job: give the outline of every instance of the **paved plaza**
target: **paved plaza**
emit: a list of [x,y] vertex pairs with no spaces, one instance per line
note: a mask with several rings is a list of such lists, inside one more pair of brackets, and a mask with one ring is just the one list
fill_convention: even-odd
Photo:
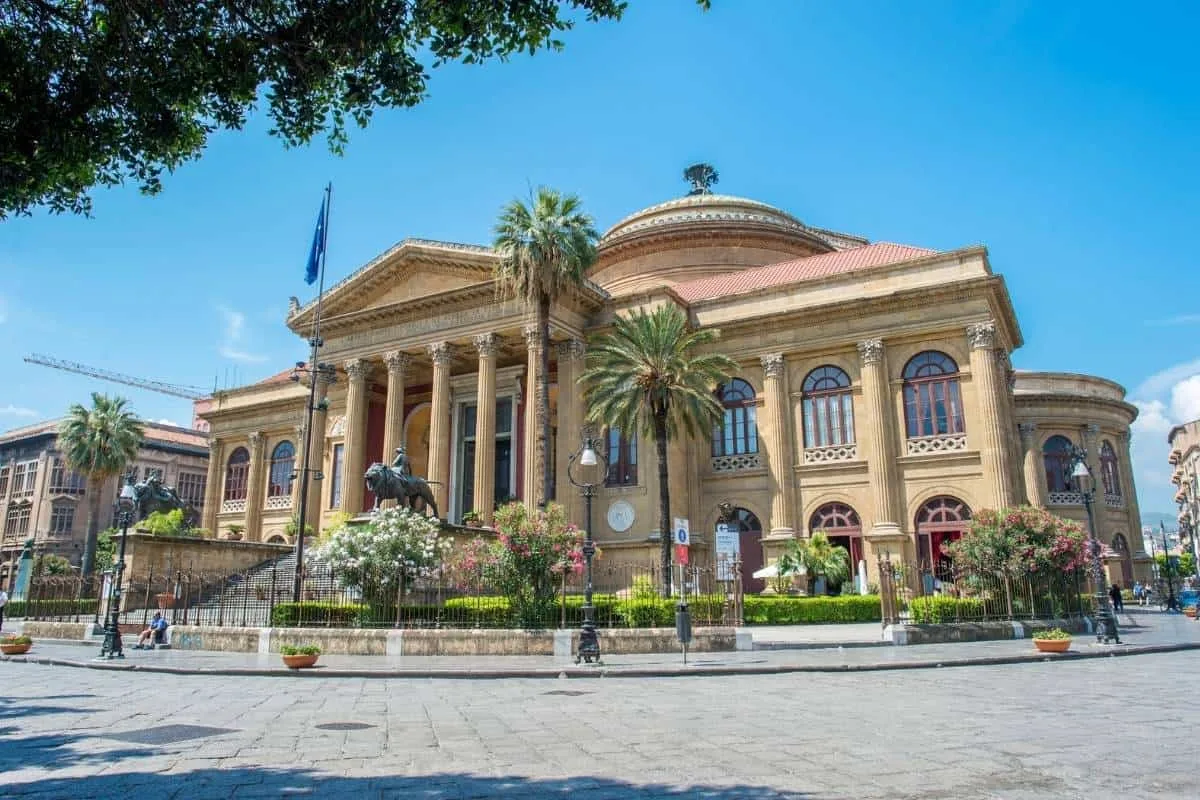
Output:
[[1195,652],[1104,659],[884,672],[654,678],[459,680],[170,675],[81,669],[11,661],[0,664],[0,797],[79,798],[206,798],[299,796],[386,798],[702,797],[711,798],[1195,798],[1200,788],[1187,740],[1194,731],[1187,699],[1200,691]]

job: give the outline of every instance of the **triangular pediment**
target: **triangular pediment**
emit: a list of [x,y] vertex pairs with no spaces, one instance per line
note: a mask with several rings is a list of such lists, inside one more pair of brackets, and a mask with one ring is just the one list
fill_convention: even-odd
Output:
[[477,268],[463,268],[445,265],[416,264],[410,262],[394,272],[388,279],[379,283],[363,296],[363,302],[356,308],[346,309],[350,311],[370,309],[397,304],[476,285],[490,280],[491,273]]

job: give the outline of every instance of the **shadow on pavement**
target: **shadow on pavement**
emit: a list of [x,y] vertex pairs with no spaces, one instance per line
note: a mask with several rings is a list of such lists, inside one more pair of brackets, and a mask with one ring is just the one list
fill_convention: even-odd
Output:
[[27,703],[27,699],[16,700],[0,697],[0,720],[13,720],[26,717],[57,714],[89,713],[96,709],[81,708],[73,706],[51,705],[40,705]]
[[576,798],[580,800],[613,800],[631,798],[695,798],[699,800],[815,800],[819,795],[742,784],[723,786],[696,784],[682,786],[660,783],[639,784],[591,776],[568,778],[536,779],[520,776],[484,776],[462,773],[440,773],[423,776],[391,776],[350,778],[329,776],[304,769],[236,768],[171,774],[136,772],[65,779],[44,779],[27,783],[0,784],[0,796],[43,798],[109,798],[135,795],[154,798],[185,797],[191,800],[214,798],[345,797],[396,800],[415,797],[424,800],[466,800],[470,798]]
[[[131,748],[93,752],[82,752],[70,746],[94,737],[67,733],[61,733],[9,739],[6,733],[0,740],[0,777],[10,772],[30,767],[64,768],[84,764],[106,765],[116,763],[122,759],[156,756],[158,751],[147,748]],[[11,789],[0,783],[0,797],[7,798]],[[0,732],[13,730],[4,727]],[[41,787],[41,782],[30,785]],[[72,795],[64,794],[59,796],[67,797]]]

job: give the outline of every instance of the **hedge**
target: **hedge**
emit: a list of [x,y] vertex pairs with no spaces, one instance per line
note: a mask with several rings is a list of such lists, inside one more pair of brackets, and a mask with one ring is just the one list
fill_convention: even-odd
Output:
[[743,601],[743,616],[745,625],[766,624],[776,625],[787,624],[812,624],[878,622],[882,619],[879,595],[848,595],[829,597],[807,597],[746,595]]
[[935,624],[984,618],[985,614],[985,606],[982,600],[975,598],[957,598],[946,595],[935,595],[915,598],[908,604],[913,622],[920,624]]
[[367,607],[363,604],[313,601],[307,601],[299,603],[289,602],[275,604],[271,614],[271,625],[279,627],[313,627],[317,626],[340,627],[356,627],[360,625]]
[[13,618],[21,618],[33,616],[44,617],[59,617],[95,615],[98,607],[98,599],[85,599],[75,600],[70,599],[38,600],[29,601],[15,600],[9,602],[4,609],[5,616]]

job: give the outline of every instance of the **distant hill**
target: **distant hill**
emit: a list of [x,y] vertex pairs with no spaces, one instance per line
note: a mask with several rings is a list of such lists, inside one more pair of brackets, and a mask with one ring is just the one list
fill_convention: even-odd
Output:
[[1143,527],[1149,526],[1156,531],[1160,529],[1160,521],[1168,531],[1176,530],[1178,517],[1176,513],[1150,512],[1141,512],[1141,522]]

